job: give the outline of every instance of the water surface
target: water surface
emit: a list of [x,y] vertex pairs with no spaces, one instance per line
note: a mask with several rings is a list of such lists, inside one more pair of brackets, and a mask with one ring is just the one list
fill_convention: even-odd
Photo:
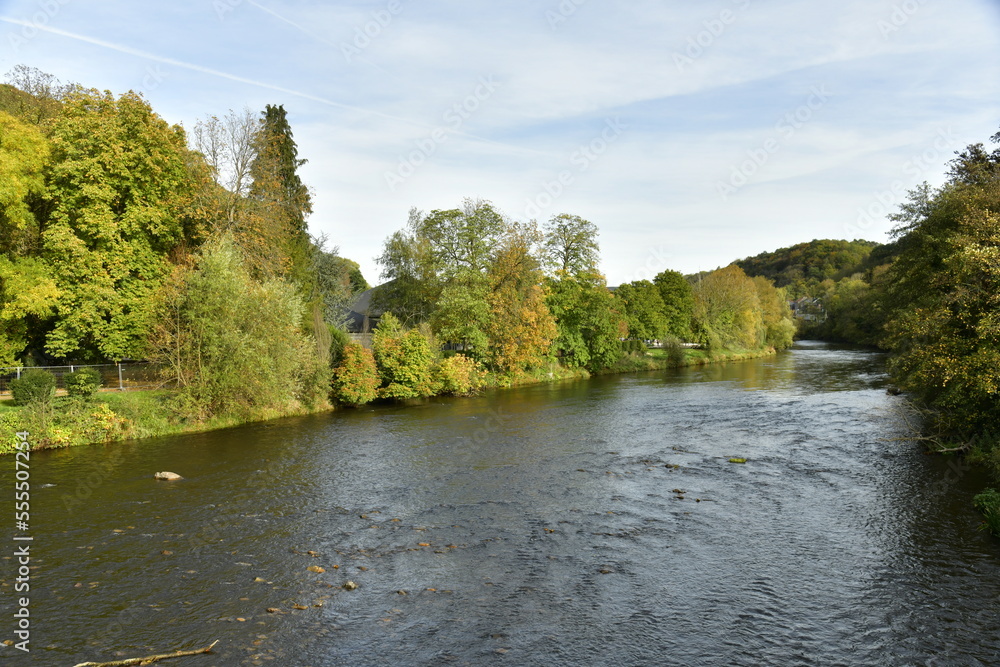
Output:
[[[184,665],[815,665],[986,665],[999,663],[1000,547],[980,527],[969,500],[986,482],[981,476],[901,441],[900,398],[886,395],[880,354],[804,342],[777,357],[705,367],[498,391],[468,399],[436,399],[419,405],[367,408],[196,435],[35,454],[33,460],[32,659],[5,647],[0,654],[10,664],[71,665],[84,660],[109,660],[219,643],[214,654],[180,659]],[[14,572],[7,559],[0,584],[10,602]],[[151,475],[160,470],[179,472],[182,482],[156,482]],[[12,481],[12,460],[2,461],[0,475]],[[13,636],[9,620],[0,627],[0,637]]]

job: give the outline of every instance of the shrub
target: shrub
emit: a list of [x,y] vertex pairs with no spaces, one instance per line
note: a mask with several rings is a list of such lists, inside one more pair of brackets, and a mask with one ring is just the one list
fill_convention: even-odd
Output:
[[415,328],[401,334],[398,325],[398,321],[387,312],[382,318],[373,338],[373,353],[383,385],[378,394],[384,398],[406,399],[431,396],[435,394],[437,389],[431,371],[434,355],[427,337]]
[[376,398],[380,381],[374,357],[370,351],[353,342],[343,347],[343,357],[339,366],[334,370],[331,393],[334,399],[346,405],[359,406],[370,402]]
[[249,419],[279,414],[301,400],[312,401],[321,372],[311,365],[316,357],[317,343],[302,332],[304,306],[294,286],[279,279],[260,281],[253,277],[240,250],[231,237],[225,236],[203,244],[195,269],[178,267],[157,293],[154,325],[149,336],[149,360],[162,364],[185,398],[176,404],[189,410],[187,417],[200,420],[215,416]]
[[675,366],[681,366],[685,358],[684,350],[680,339],[673,336],[666,336],[663,341],[663,348],[671,364]]
[[332,325],[328,325],[331,339],[330,350],[330,366],[334,368],[338,367],[343,359],[344,350],[352,341],[348,333],[339,327]]
[[92,368],[82,368],[74,372],[64,376],[64,384],[68,394],[75,397],[90,398],[102,385],[102,380],[99,372]]
[[323,405],[330,393],[332,377],[332,371],[326,360],[322,360],[312,355],[304,355],[297,386],[297,398],[302,405],[311,410]]
[[976,508],[980,510],[984,516],[986,526],[996,535],[1000,538],[1000,493],[996,489],[988,488],[981,493],[974,497],[973,502]]
[[33,402],[49,403],[55,395],[56,379],[54,375],[46,371],[38,369],[31,369],[24,372],[20,378],[11,382],[11,389],[15,405],[23,406]]
[[446,358],[438,366],[436,376],[442,393],[458,395],[468,395],[475,392],[482,385],[482,374],[476,361],[464,355],[457,354]]

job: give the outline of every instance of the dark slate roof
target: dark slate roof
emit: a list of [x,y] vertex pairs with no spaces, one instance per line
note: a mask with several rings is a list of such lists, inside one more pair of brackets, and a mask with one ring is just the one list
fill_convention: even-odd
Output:
[[374,287],[360,293],[346,314],[348,331],[352,333],[363,333],[366,315],[369,320],[376,319],[382,314],[382,310],[377,308],[373,310],[371,305],[373,294],[378,287]]

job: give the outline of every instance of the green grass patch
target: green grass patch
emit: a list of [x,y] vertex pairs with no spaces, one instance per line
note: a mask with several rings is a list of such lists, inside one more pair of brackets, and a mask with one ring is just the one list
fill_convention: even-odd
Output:
[[1000,537],[1000,492],[993,488],[989,488],[974,497],[973,502],[976,508],[980,510],[983,514],[985,522],[985,527],[989,529],[994,535]]

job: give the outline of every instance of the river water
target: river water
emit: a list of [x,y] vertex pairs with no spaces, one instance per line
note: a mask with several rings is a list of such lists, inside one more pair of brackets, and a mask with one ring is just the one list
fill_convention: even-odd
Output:
[[[983,532],[969,499],[987,482],[980,475],[900,440],[902,398],[886,395],[880,354],[805,342],[775,358],[499,391],[468,399],[436,399],[412,406],[383,406],[259,424],[212,433],[42,453],[32,456],[31,654],[2,647],[0,660],[12,664],[65,665],[197,648],[219,640],[214,653],[178,659],[177,665],[848,665],[1000,665],[1000,543]],[[8,555],[1,580],[6,610],[12,610],[15,567]],[[0,639],[14,639],[12,616],[4,612]],[[160,469],[184,475],[180,483],[153,480]],[[14,463],[7,456],[0,468],[8,490]]]

